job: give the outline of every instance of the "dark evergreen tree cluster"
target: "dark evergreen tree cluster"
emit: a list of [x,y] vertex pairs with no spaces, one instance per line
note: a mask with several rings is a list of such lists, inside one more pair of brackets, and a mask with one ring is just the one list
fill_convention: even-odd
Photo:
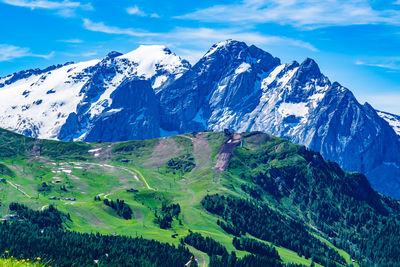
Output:
[[[400,266],[400,206],[399,202],[379,194],[373,189],[364,175],[356,173],[349,173],[342,170],[337,163],[325,161],[319,153],[309,150],[304,147],[293,145],[284,140],[268,136],[264,137],[259,134],[250,138],[248,142],[265,138],[264,142],[258,142],[254,149],[237,148],[228,170],[246,181],[249,187],[258,186],[264,190],[264,195],[269,195],[268,199],[274,199],[274,206],[304,225],[313,225],[321,232],[326,233],[326,238],[336,246],[345,250],[363,266]],[[247,193],[246,189],[241,189]]]
[[258,200],[262,200],[263,191],[257,187],[256,186],[252,186],[247,184],[242,184],[241,187],[242,190],[248,194],[253,198]]
[[218,219],[217,221],[217,225],[219,225],[223,230],[229,234],[239,237],[242,234],[240,229],[231,223],[226,223]]
[[116,211],[119,216],[127,220],[131,219],[132,217],[133,212],[129,205],[124,202],[124,200],[121,200],[117,199],[115,203],[113,200],[104,199],[104,204],[110,207]]
[[[0,175],[5,176],[14,177],[15,175],[13,171],[4,164],[0,163]],[[1,151],[0,154],[1,156]]]
[[262,240],[288,248],[307,258],[313,258],[317,262],[325,265],[327,261],[334,261],[341,264],[345,264],[345,261],[334,249],[330,248],[309,233],[303,224],[297,222],[282,215],[276,211],[271,209],[265,204],[254,203],[246,200],[232,197],[227,197],[216,194],[217,195],[207,195],[201,202],[204,208],[211,213],[221,216],[222,219],[231,223],[240,230],[242,234],[248,233]]
[[[183,266],[191,258],[191,253],[181,245],[177,247],[152,240],[148,240],[141,238],[133,238],[122,236],[110,236],[98,234],[88,234],[74,232],[63,229],[60,219],[66,217],[66,215],[51,207],[43,211],[32,211],[22,205],[13,203],[10,208],[14,211],[23,216],[23,220],[10,222],[5,221],[0,224],[0,251],[8,250],[10,255],[21,259],[41,257],[42,261],[52,266],[68,267],[71,266],[155,266]],[[191,266],[198,266],[194,264]]]
[[183,238],[181,241],[196,248],[201,251],[207,253],[210,257],[210,267],[231,266],[243,267],[264,266],[283,266],[278,253],[273,247],[263,244],[259,244],[251,243],[251,240],[237,241],[248,249],[242,249],[254,254],[244,256],[243,258],[237,258],[237,257],[234,251],[229,255],[225,247],[210,237],[203,237],[201,234],[190,231],[190,234]]
[[70,214],[65,214],[55,209],[53,205],[51,205],[46,209],[42,211],[35,211],[30,209],[23,205],[18,203],[12,202],[9,206],[9,210],[17,214],[20,218],[20,219],[28,221],[36,225],[41,228],[47,227],[58,228],[62,228],[62,223],[66,220],[70,220]]
[[37,185],[37,191],[40,192],[47,192],[51,191],[52,187],[45,182],[40,183],[42,184]]
[[232,242],[235,248],[239,250],[244,250],[254,254],[257,254],[270,257],[273,258],[279,258],[279,255],[276,249],[272,246],[256,240],[251,238],[243,237],[237,238],[235,237]]
[[209,267],[219,267],[223,266],[236,267],[253,267],[258,266],[279,267],[283,266],[288,267],[297,266],[295,265],[287,264],[283,265],[279,257],[275,258],[266,256],[254,255],[253,254],[244,256],[243,258],[237,258],[235,253],[233,252],[230,254],[225,254],[221,257],[214,255],[210,258],[210,262]]
[[184,154],[170,159],[167,163],[167,170],[168,172],[172,172],[174,174],[179,173],[177,174],[182,174],[190,172],[196,166],[195,163],[194,157],[190,154]]
[[156,209],[155,212],[155,223],[159,225],[161,229],[166,229],[171,228],[171,225],[174,218],[178,220],[179,220],[179,215],[181,211],[180,205],[178,204],[172,204],[168,205],[168,204],[164,202],[160,210]]
[[203,237],[200,233],[196,233],[192,232],[191,233],[183,238],[183,242],[194,247],[199,250],[206,253],[210,256],[215,255],[227,255],[228,253],[225,247],[213,239],[209,237]]

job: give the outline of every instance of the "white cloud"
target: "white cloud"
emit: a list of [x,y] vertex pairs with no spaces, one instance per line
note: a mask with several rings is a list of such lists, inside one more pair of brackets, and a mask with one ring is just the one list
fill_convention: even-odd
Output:
[[242,31],[239,29],[222,29],[200,28],[192,29],[194,28],[176,28],[175,30],[167,34],[167,38],[175,38],[178,40],[183,40],[202,41],[211,42],[209,41],[217,42],[228,39],[232,39],[242,41],[253,44],[260,45],[278,44],[282,44],[304,48],[313,51],[319,51],[312,44],[299,40],[286,37],[278,36],[273,36],[265,35],[260,33],[247,31]]
[[394,58],[382,58],[371,61],[371,60],[368,61],[358,60],[354,63],[357,65],[359,65],[373,67],[385,69],[389,71],[396,71],[400,70],[400,58],[396,57],[392,57]]
[[106,25],[102,22],[92,22],[92,21],[88,19],[83,20],[84,24],[84,28],[91,31],[106,33],[108,34],[125,35],[136,37],[139,37],[154,36],[159,34],[146,32],[144,31],[136,30],[129,28],[121,28],[113,26],[108,26]]
[[166,40],[173,41],[189,40],[195,43],[204,42],[208,44],[210,42],[217,42],[228,39],[232,39],[260,45],[277,44],[282,44],[290,46],[300,47],[315,52],[319,50],[312,45],[313,44],[299,40],[281,36],[271,36],[262,34],[257,32],[245,31],[241,29],[223,29],[201,28],[188,28],[178,27],[170,32],[162,33],[156,33],[146,32],[142,30],[136,30],[129,28],[123,28],[105,25],[103,22],[93,22],[88,19],[84,19],[84,28],[91,31],[120,35],[126,35],[136,37],[148,37],[157,36],[158,41]]
[[29,57],[37,57],[46,59],[51,58],[54,54],[54,52],[50,52],[52,53],[46,55],[40,54],[35,54],[31,52],[29,48],[24,48],[6,44],[0,44],[0,62],[3,61],[9,61],[16,58]]
[[132,7],[129,7],[126,9],[127,13],[131,15],[135,15],[145,17],[157,18],[161,17],[157,14],[156,13],[148,14],[143,11],[137,6],[136,5]]
[[320,27],[333,26],[339,26],[363,24],[389,24],[400,25],[400,11],[393,9],[376,10],[371,5],[371,1],[365,0],[328,0],[324,1],[316,0],[242,0],[240,4],[218,5],[203,9],[177,17],[183,19],[189,19],[207,22],[238,23],[248,24],[269,23],[274,23],[309,29]]
[[140,10],[138,6],[134,6],[132,7],[128,7],[126,10],[128,14],[133,15],[143,16],[147,16],[147,14],[141,10]]
[[75,10],[79,8],[89,10],[93,8],[90,4],[83,4],[80,2],[65,0],[60,2],[56,1],[42,0],[0,0],[3,3],[15,6],[29,8],[33,10],[36,9],[40,9],[55,10],[59,15],[68,17],[74,15]]
[[[212,44],[228,39],[232,39],[264,47],[268,45],[279,45],[291,47],[298,47],[315,52],[319,50],[310,43],[282,36],[272,36],[250,31],[245,29],[232,28],[228,29],[196,28],[188,28],[178,27],[169,32],[159,33],[146,32],[138,29],[124,28],[106,25],[102,22],[93,22],[88,19],[84,19],[84,28],[91,31],[117,35],[125,35],[133,37],[142,37],[140,43],[171,43],[177,52],[182,52],[182,56],[188,59],[192,63],[199,59]],[[190,51],[182,47],[191,47]]]
[[74,44],[83,43],[84,41],[80,39],[68,39],[64,40],[59,40],[59,42],[69,43]]

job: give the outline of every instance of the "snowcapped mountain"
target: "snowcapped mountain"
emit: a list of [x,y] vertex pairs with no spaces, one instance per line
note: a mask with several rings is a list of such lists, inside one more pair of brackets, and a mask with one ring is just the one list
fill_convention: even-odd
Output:
[[[71,63],[51,67],[44,70],[35,70],[20,72],[0,79],[0,126],[30,136],[42,138],[68,140],[85,140],[89,141],[102,140],[119,140],[149,138],[159,136],[160,132],[158,122],[158,107],[154,93],[178,78],[191,67],[188,62],[178,57],[164,46],[141,46],[136,50],[124,55],[117,52],[111,52],[103,60],[94,60],[75,64]],[[113,122],[120,124],[120,128],[115,129]]]
[[389,123],[389,125],[393,128],[396,133],[396,134],[400,136],[400,116],[396,115],[381,111],[377,111],[378,115],[382,118]]
[[112,51],[105,58],[76,64],[71,63],[50,67],[44,70],[33,70],[17,73],[0,79],[0,126],[30,136],[63,140],[110,141],[151,138],[176,133],[206,130],[221,130],[229,128],[239,132],[248,131],[261,131],[280,136],[318,151],[327,159],[337,162],[348,171],[359,171],[366,174],[374,188],[383,193],[400,198],[400,120],[398,116],[376,111],[368,104],[361,105],[350,91],[336,82],[332,83],[322,74],[315,60],[307,59],[301,63],[293,62],[283,65],[279,59],[254,46],[249,46],[242,42],[228,40],[215,45],[193,66],[163,46],[144,46],[124,55]]

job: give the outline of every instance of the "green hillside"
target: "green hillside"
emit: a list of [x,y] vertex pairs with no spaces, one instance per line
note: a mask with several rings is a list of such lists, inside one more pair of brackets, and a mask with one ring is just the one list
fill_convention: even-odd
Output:
[[[114,143],[75,143],[32,139],[4,130],[0,130],[0,218],[16,212],[8,210],[10,202],[17,202],[37,211],[46,210],[51,205],[71,218],[63,223],[65,230],[82,233],[100,233],[106,235],[120,235],[150,239],[177,246],[183,244],[196,256],[199,266],[211,266],[232,265],[241,258],[246,263],[275,265],[291,263],[309,266],[362,266],[395,266],[400,264],[400,252],[397,246],[400,229],[399,217],[400,207],[398,202],[382,196],[372,190],[365,177],[356,173],[346,173],[335,163],[324,161],[319,154],[279,138],[260,133],[251,133],[236,135],[229,140],[222,133],[206,132],[169,137],[151,140]],[[7,249],[7,242],[0,240],[0,249]],[[9,251],[18,257],[19,251]]]

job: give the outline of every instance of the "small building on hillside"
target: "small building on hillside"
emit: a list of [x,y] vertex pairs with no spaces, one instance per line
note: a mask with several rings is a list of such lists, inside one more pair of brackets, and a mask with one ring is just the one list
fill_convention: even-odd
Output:
[[127,189],[126,192],[135,193],[139,191],[133,188],[129,188],[131,189]]

